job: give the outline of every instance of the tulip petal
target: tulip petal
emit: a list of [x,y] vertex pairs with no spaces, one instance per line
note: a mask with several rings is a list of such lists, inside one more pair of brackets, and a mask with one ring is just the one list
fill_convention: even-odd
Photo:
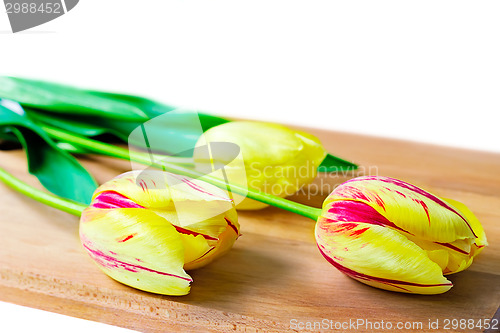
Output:
[[216,246],[212,247],[205,253],[197,259],[193,261],[186,263],[184,267],[186,270],[190,270],[198,268],[204,266],[212,261],[228,252],[231,248],[233,244],[237,237],[235,233],[235,229],[231,225],[227,225],[226,230],[219,235],[219,239]]
[[444,274],[449,274],[458,272],[464,270],[472,264],[474,255],[478,253],[473,252],[469,241],[460,240],[450,243],[439,243],[422,240],[410,235],[406,236],[413,242],[421,248],[426,251],[430,259],[438,264],[441,268]]
[[337,187],[325,203],[325,205],[338,200],[352,200],[366,203],[375,209],[398,228],[421,239],[436,242],[449,243],[460,239],[477,238],[470,222],[461,212],[450,204],[435,196],[411,184],[396,179],[385,177],[373,177],[369,176],[355,178]]
[[135,171],[131,171],[120,175],[108,181],[99,187],[94,194],[92,199],[94,200],[99,194],[106,192],[115,192],[120,194],[125,197],[130,199],[137,204],[143,207],[168,207],[173,205],[170,190],[165,184],[164,177],[161,172],[155,172],[153,175],[146,172],[142,173]]
[[231,201],[224,191],[215,186],[202,181],[166,172],[149,170],[145,171],[135,171],[127,172],[107,182],[99,187],[94,194],[93,199],[101,193],[108,191],[113,191],[131,199],[136,203],[147,208],[159,208],[164,209],[168,207],[172,208],[178,202],[193,200],[194,201],[216,201],[227,202],[231,206]]
[[478,238],[474,240],[477,247],[481,249],[488,245],[485,232],[481,224],[478,219],[472,211],[464,204],[458,201],[447,198],[442,199],[447,202],[451,205],[457,208],[458,211],[466,218],[474,233]]
[[203,256],[203,255],[213,247],[210,247],[206,239],[201,235],[186,234],[180,233],[180,236],[185,250],[184,253],[184,263],[188,263],[196,260]]
[[444,277],[438,264],[430,260],[426,252],[410,241],[402,234],[395,230],[380,225],[355,222],[342,222],[320,217],[316,226],[316,237],[319,249],[325,258],[333,265],[347,275],[363,283],[383,289],[408,293],[433,294],[447,292],[453,285]]
[[167,221],[156,214],[145,209],[136,208],[103,209],[89,208],[83,212],[80,227],[80,235],[84,247],[102,270],[115,280],[138,289],[155,293],[171,295],[184,295],[189,293],[191,278],[183,269],[185,252],[183,240],[175,228]]

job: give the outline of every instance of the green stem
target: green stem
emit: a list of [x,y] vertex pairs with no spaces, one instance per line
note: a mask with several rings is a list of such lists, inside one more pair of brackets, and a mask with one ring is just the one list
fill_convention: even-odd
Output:
[[67,199],[62,198],[52,194],[44,192],[33,187],[21,181],[9,173],[5,169],[0,168],[0,180],[10,187],[19,192],[25,195],[42,203],[52,207],[77,216],[80,216],[82,212],[87,206]]
[[[48,134],[52,137],[60,140],[86,148],[94,152],[122,159],[131,160],[140,163],[149,165],[152,163],[152,159],[158,159],[158,155],[148,155],[150,154],[131,151],[112,145],[100,142],[100,141],[89,139],[72,134],[68,132],[44,125],[39,126]],[[192,159],[180,158],[165,156],[161,156],[166,162],[178,165],[180,164],[187,165],[193,164]]]
[[[222,189],[227,189],[228,185],[224,180],[202,174],[196,171],[173,163],[170,158],[164,163],[158,163],[148,154],[133,152],[126,149],[91,139],[75,135],[52,127],[42,126],[42,129],[52,137],[56,139],[82,147],[93,152],[123,159],[130,160],[140,163],[157,167],[167,171],[203,180]],[[237,194],[245,196],[251,199],[283,209],[316,220],[321,213],[321,209],[316,208],[301,204],[260,191],[236,185],[229,184],[231,191]]]

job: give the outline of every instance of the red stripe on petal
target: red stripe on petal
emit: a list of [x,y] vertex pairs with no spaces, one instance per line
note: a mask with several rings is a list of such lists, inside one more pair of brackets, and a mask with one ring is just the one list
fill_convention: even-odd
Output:
[[134,202],[134,201],[129,198],[115,191],[104,191],[97,196],[92,202],[90,207],[103,209],[126,208],[146,208]]
[[354,237],[355,238],[359,236],[369,229],[368,227],[364,227],[366,228],[359,229],[352,232],[351,233],[350,235]]
[[412,199],[421,206],[424,210],[426,214],[428,221],[430,227],[431,221],[428,206],[426,205],[424,201],[417,199]]
[[175,229],[180,233],[185,234],[196,236],[200,235],[206,239],[209,240],[219,241],[217,240],[219,239],[208,235],[197,232],[187,229],[183,228],[179,226],[175,225],[172,224]]
[[194,261],[198,261],[205,257],[211,252],[216,249],[216,247],[212,247],[208,250],[202,255],[197,259]]
[[183,277],[173,274],[155,270],[144,266],[129,263],[121,261],[111,256],[106,254],[99,250],[94,249],[85,244],[83,245],[93,259],[98,263],[104,267],[112,269],[120,268],[132,272],[146,271],[152,273],[161,275],[175,277],[187,281],[192,282],[192,279]]
[[239,232],[238,228],[226,217],[224,217],[225,221],[227,222],[228,226],[232,228],[238,237],[240,235]]
[[364,181],[371,180],[383,182],[393,184],[402,188],[412,191],[429,199],[459,216],[467,225],[473,235],[477,238],[477,236],[474,231],[465,217],[452,207],[441,199],[434,195],[416,186],[406,182],[396,179],[388,177],[368,176],[364,177],[360,177],[349,180],[345,183],[360,181]]
[[129,235],[122,239],[119,239],[118,242],[125,242],[131,239],[137,235],[137,233],[135,233],[130,235]]
[[193,189],[200,192],[214,197],[224,201],[231,201],[231,199],[219,196],[207,191],[197,184],[191,181],[187,178],[173,174],[169,174],[172,176],[175,178],[176,178],[184,183]]
[[407,231],[401,228],[390,221],[371,206],[363,202],[348,200],[344,200],[340,201],[334,201],[328,211],[331,215],[326,218],[335,222],[355,222],[364,223],[388,227],[411,234]]
[[446,247],[458,252],[466,255],[470,255],[470,253],[457,247],[452,245],[448,243],[444,243],[436,242],[435,243]]

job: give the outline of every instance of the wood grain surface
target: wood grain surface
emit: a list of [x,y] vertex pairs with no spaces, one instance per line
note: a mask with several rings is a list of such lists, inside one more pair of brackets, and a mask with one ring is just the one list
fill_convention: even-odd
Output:
[[[102,273],[82,249],[78,236],[78,218],[45,206],[0,185],[0,300],[147,332],[200,331],[229,331],[266,332],[298,330],[298,325],[317,322],[334,324],[360,320],[373,323],[422,323],[422,328],[414,331],[431,332],[443,331],[444,319],[488,319],[493,317],[500,302],[500,154],[457,149],[343,133],[311,130],[319,137],[330,152],[360,164],[360,171],[348,174],[321,174],[314,183],[290,199],[320,207],[324,199],[335,186],[356,175],[375,174],[399,178],[424,188],[437,195],[462,201],[477,215],[484,227],[490,244],[479,256],[468,270],[448,277],[455,285],[450,291],[442,295],[426,296],[402,294],[375,289],[348,278],[326,262],[317,250],[313,233],[314,221],[272,207],[256,212],[239,212],[242,235],[230,253],[205,268],[189,272],[194,279],[190,295],[182,297],[161,296],[135,290],[112,280]],[[81,160],[101,183],[129,169],[130,163],[92,155]],[[40,188],[35,178],[26,173],[24,152],[18,150],[0,151],[0,165],[23,180]],[[439,319],[440,330],[433,330],[427,325]],[[371,332],[370,325],[349,331]],[[483,331],[477,328],[468,331]]]

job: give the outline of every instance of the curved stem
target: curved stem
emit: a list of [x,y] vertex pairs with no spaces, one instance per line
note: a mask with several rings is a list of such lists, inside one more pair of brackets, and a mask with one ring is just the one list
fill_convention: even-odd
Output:
[[[178,165],[183,165],[187,167],[194,167],[194,162],[193,158],[187,157],[180,157],[168,156],[156,154],[150,154],[132,151],[128,152],[134,156],[134,160],[149,160],[153,159],[157,160],[162,159],[170,163]],[[60,141],[56,143],[58,147],[72,154],[87,154],[91,151],[80,146],[77,146],[64,141]],[[47,131],[53,131],[57,129],[51,127],[41,126]],[[122,158],[118,156],[114,157]]]
[[[170,158],[162,164],[158,162],[148,154],[132,152],[126,149],[91,139],[75,135],[52,127],[42,126],[42,129],[53,138],[76,145],[97,153],[128,160],[131,160],[142,164],[151,165],[167,171],[203,180],[222,189],[227,189],[228,185],[224,180],[214,177],[204,175],[194,170],[172,163]],[[316,220],[320,214],[321,209],[316,208],[301,204],[260,191],[232,184],[229,184],[231,192],[292,212]]]
[[66,212],[78,216],[80,216],[82,212],[87,206],[67,199],[62,198],[52,194],[44,192],[33,187],[21,181],[9,173],[5,169],[0,168],[0,180],[10,187],[19,192],[25,195],[42,203],[52,207]]

